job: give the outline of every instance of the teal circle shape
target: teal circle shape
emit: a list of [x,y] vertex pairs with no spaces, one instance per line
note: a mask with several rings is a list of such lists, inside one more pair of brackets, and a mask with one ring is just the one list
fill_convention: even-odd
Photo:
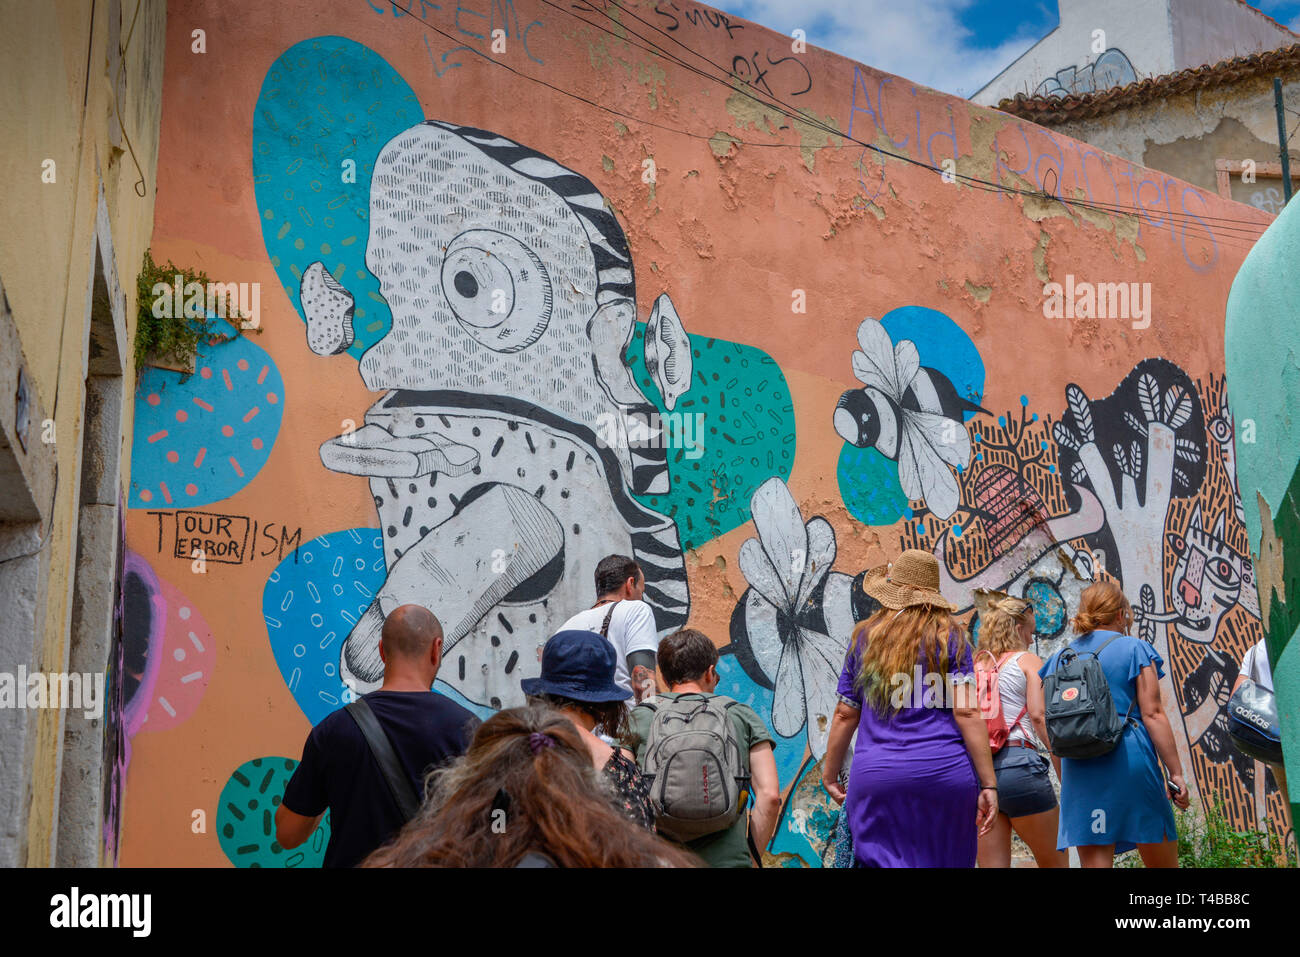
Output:
[[837,480],[841,496],[850,514],[857,520],[867,526],[879,526],[892,525],[900,519],[908,505],[908,500],[898,481],[897,464],[873,448],[861,448],[845,443],[838,459]]

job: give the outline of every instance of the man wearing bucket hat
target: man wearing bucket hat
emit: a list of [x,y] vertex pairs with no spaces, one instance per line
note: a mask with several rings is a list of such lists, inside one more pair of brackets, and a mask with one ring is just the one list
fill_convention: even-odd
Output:
[[[866,576],[863,588],[882,608],[855,629],[837,691],[840,696],[829,733],[822,783],[847,814],[856,867],[974,867],[978,834],[990,829],[997,814],[997,790],[987,731],[976,701],[972,652],[961,625],[951,617],[957,609],[939,593],[940,575],[936,558],[926,551],[905,550],[892,565],[875,567]],[[836,777],[855,729],[857,734],[847,791]]]
[[612,746],[595,733],[598,728],[615,741],[624,740],[627,730],[627,710],[624,703],[633,693],[616,683],[617,654],[612,644],[596,632],[580,630],[563,630],[550,637],[543,648],[540,677],[521,680],[521,687],[525,694],[557,709],[573,724],[591,753],[593,765],[600,773],[615,803],[633,821],[650,830],[654,831],[654,813],[649,796],[649,786],[642,777],[632,757],[618,746]]

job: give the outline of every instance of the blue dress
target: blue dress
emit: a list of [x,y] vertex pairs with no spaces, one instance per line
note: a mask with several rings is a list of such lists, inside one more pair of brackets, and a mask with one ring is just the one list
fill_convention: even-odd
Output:
[[[1106,755],[1085,759],[1062,758],[1058,851],[1077,846],[1114,844],[1116,854],[1131,850],[1138,844],[1156,843],[1177,838],[1177,831],[1161,765],[1135,699],[1137,678],[1142,668],[1153,663],[1158,677],[1164,677],[1163,661],[1150,643],[1131,636],[1120,636],[1097,656],[1108,682],[1116,710],[1122,718],[1131,706],[1130,719],[1116,748]],[[1111,631],[1095,631],[1076,638],[1070,645],[1080,654],[1095,651],[1118,633]],[[1059,651],[1047,660],[1038,675],[1045,678],[1057,668]]]

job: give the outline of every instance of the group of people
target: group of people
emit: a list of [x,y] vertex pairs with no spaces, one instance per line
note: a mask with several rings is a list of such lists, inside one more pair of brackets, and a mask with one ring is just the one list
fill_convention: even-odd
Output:
[[[387,615],[380,646],[385,666],[383,686],[328,716],[313,729],[276,813],[277,841],[288,849],[306,841],[328,809],[331,829],[324,866],[456,866],[489,867],[758,866],[777,825],[780,803],[772,736],[753,708],[716,693],[718,650],[709,636],[689,627],[657,641],[652,610],[643,600],[644,577],[633,559],[609,555],[596,569],[597,604],[572,617],[541,649],[541,676],[520,682],[527,705],[503,710],[482,721],[431,688],[442,660],[442,626],[425,607],[405,605]],[[1188,787],[1159,690],[1164,663],[1151,644],[1130,635],[1133,611],[1115,582],[1096,582],[1082,593],[1068,650],[1097,661],[1122,724],[1106,754],[1066,758],[1050,753],[1045,684],[1068,703],[1079,688],[1060,690],[1053,679],[1066,648],[1043,661],[1031,651],[1035,612],[1021,599],[1001,596],[981,611],[974,648],[943,595],[935,557],[913,549],[867,575],[862,588],[880,607],[852,633],[822,764],[822,786],[843,809],[836,841],[837,867],[1009,867],[1012,831],[1022,837],[1041,867],[1068,866],[1067,848],[1076,848],[1082,867],[1110,867],[1116,854],[1136,847],[1147,867],[1178,866],[1174,807],[1188,808]],[[897,693],[898,679],[923,672],[943,692],[921,700]],[[1059,803],[1048,764],[1061,782]]]

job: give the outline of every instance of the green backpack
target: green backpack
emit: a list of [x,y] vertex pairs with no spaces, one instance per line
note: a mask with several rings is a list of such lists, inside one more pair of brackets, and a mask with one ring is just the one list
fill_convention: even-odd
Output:
[[749,773],[728,711],[738,703],[724,696],[686,693],[672,699],[661,698],[638,706],[652,712],[641,774],[650,781],[650,798],[656,812],[656,827],[662,835],[682,843],[728,828],[740,818],[748,790]]

